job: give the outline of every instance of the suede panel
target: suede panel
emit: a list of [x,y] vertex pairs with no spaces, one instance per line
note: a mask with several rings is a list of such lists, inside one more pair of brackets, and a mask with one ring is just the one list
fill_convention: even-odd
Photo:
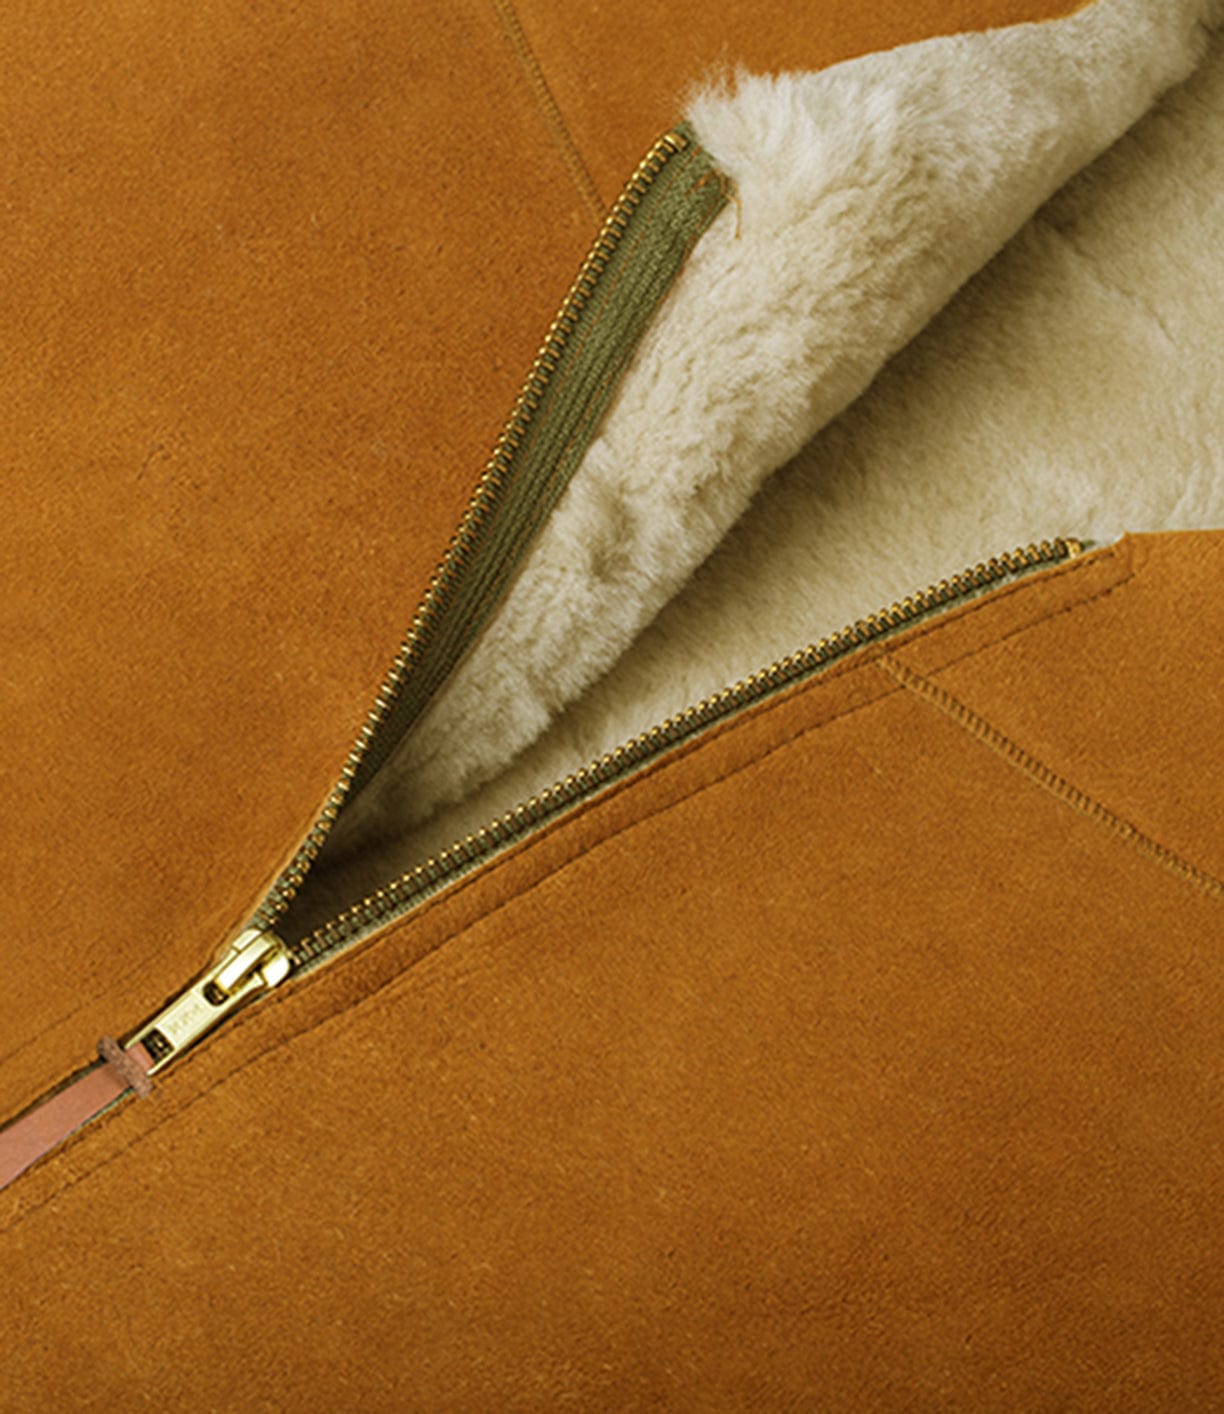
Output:
[[[557,119],[606,202],[614,196],[637,151],[682,111],[693,85],[743,69],[754,74],[816,69],[872,52],[937,36],[1061,17],[1084,7],[1085,0],[821,0],[809,5],[736,3],[711,6],[699,0],[677,0],[667,6],[665,23],[649,0],[611,5],[601,0],[577,0],[561,5],[554,0],[512,0],[535,67],[546,76]],[[498,0],[499,12],[511,11],[511,0]]]
[[[1221,902],[1148,857],[892,676],[921,653],[956,658],[961,698],[979,706],[1006,655],[1053,747],[1075,736],[1101,653],[1167,640],[1204,555],[1219,555],[1221,537],[1169,537],[1118,546],[925,625],[747,713],[596,800],[353,952],[247,1013],[165,1077],[152,1099],[124,1104],[0,1195],[1,1326],[8,1408],[70,1406],[305,1408],[737,1407],[795,1401],[837,1407],[1201,1407],[1224,1394],[1217,1314],[1224,1297]],[[1137,724],[1156,709],[1177,735],[1220,737],[1220,711],[1192,653],[1154,674],[1124,679]],[[1178,763],[1138,730],[1121,743],[1144,801],[1195,799],[1194,760]],[[1085,629],[1049,667],[1044,635],[1061,622]],[[1224,631],[1218,595],[1202,607],[1203,634]],[[1210,858],[1222,841],[1210,823],[1194,852]]]
[[126,1031],[203,966],[254,906],[324,800],[594,229],[490,7],[475,0],[271,5],[212,0],[202,4],[4,6],[0,19],[0,120],[4,141],[5,277],[0,287],[0,604],[0,714],[5,788],[3,998],[0,1004],[0,1116],[12,1112],[92,1054],[98,1035]]

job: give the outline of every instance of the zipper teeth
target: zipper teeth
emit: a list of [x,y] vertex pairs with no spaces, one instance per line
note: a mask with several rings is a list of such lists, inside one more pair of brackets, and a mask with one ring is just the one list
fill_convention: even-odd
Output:
[[386,922],[432,894],[499,849],[513,843],[567,807],[619,779],[679,742],[856,650],[876,642],[923,617],[1024,572],[1059,563],[1082,552],[1082,542],[1061,538],[1006,552],[918,592],[764,668],[641,733],[459,841],[300,940],[287,945],[297,967],[312,962]]
[[606,218],[545,337],[451,541],[433,575],[403,641],[348,754],[336,784],[306,838],[253,917],[254,925],[270,929],[296,894],[331,829],[367,750],[395,701],[406,677],[425,652],[467,566],[483,527],[497,507],[518,448],[527,432],[580,313],[597,287],[598,280],[625,233],[631,216],[668,161],[689,147],[689,139],[679,130],[670,130],[655,142],[626,184]]

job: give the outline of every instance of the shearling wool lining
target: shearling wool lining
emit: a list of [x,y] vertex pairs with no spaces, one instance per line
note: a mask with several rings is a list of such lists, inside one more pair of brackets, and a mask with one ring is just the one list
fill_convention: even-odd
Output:
[[[331,858],[359,849],[362,875],[379,882],[409,862],[390,840],[441,804],[470,793],[538,738],[554,715],[610,666],[724,537],[763,480],[841,412],[1058,187],[1121,135],[1167,87],[1185,78],[1204,51],[1205,24],[1220,17],[1204,0],[1100,0],[1069,19],[930,41],[810,74],[742,79],[734,90],[701,94],[690,108],[699,135],[737,184],[739,201],[705,236],[635,359],[604,424],[498,616],[390,766],[341,821]],[[965,488],[948,482],[896,517],[908,545],[930,515],[959,526],[956,535],[931,534],[931,543],[965,542],[967,560],[1002,547],[965,511]],[[681,624],[677,652],[648,705],[669,710],[719,685]],[[891,585],[866,576],[855,584],[857,612],[957,564],[916,555]],[[1152,529],[1168,520],[1097,487],[1098,523]],[[1101,528],[1050,520],[1045,505],[1016,539]],[[767,624],[742,672],[802,640],[775,645]],[[1006,479],[1005,447],[985,445],[982,472]],[[889,450],[896,458],[922,459],[921,438]],[[1047,230],[1048,219],[1025,232],[1026,249]],[[1052,468],[1044,481],[1057,499],[1060,483]],[[880,557],[859,556],[878,575]],[[935,401],[956,403],[954,385]],[[451,820],[430,841],[444,843]]]

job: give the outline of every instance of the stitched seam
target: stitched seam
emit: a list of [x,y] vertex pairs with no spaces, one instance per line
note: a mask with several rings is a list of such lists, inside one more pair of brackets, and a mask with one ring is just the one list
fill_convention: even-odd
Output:
[[1198,867],[1092,797],[1016,743],[940,685],[885,653],[877,661],[879,667],[901,686],[935,708],[1054,797],[1084,815],[1158,865],[1214,899],[1224,899],[1224,882]]
[[538,111],[550,133],[577,190],[597,226],[603,219],[605,206],[583,157],[567,126],[535,52],[525,32],[512,0],[491,0],[504,33],[533,94]]
[[[524,849],[535,845],[576,817],[619,795],[623,790],[682,761],[694,751],[720,738],[745,720],[738,715],[697,735],[661,758],[554,820],[539,832],[490,861],[490,869],[505,866]],[[908,647],[933,633],[962,622],[1018,592],[1034,587],[1031,579],[1020,579],[957,611],[935,617],[931,622],[908,631],[899,648]],[[822,669],[817,678],[792,684],[748,713],[754,717],[767,715],[780,708],[794,693],[805,690],[815,682],[830,683],[871,664],[885,650],[868,648],[848,661]],[[980,645],[951,662],[961,661],[1050,619],[1093,603],[1126,584],[1137,573],[1132,567],[1123,578],[1093,596],[1052,610],[1027,624]],[[1117,558],[1116,546],[1095,554],[1074,560],[1042,573],[1040,583],[1048,584]],[[417,919],[441,902],[455,897],[476,880],[473,875],[415,909],[412,916]],[[25,1049],[76,1014],[81,1008],[76,1008],[18,1049]],[[276,993],[261,1005],[261,1013],[288,999],[286,993]],[[244,1019],[239,1017],[226,1030],[231,1036]],[[118,983],[101,995],[105,997],[122,990]],[[372,945],[381,938],[381,932],[364,941]],[[124,982],[141,969],[137,967],[124,975]],[[301,985],[310,985],[309,977]],[[62,1146],[54,1152],[64,1153]]]
[[[338,1023],[353,1022],[365,1015],[367,1006],[377,1009],[388,1003],[397,985],[411,985],[413,973],[420,963],[551,880],[577,861],[601,846],[670,811],[762,762],[777,752],[837,721],[875,706],[909,685],[899,680],[896,687],[890,692],[797,730],[746,761],[675,800],[630,821],[590,845],[581,845],[532,883],[445,936],[365,996],[320,1019],[312,1021],[237,1066],[163,1116],[106,1159],[54,1190],[38,1203],[17,1213],[9,1223],[0,1229],[0,1235],[7,1233],[78,1185],[115,1162],[251,1066],[280,1052],[303,1037]],[[490,865],[430,900],[412,913],[413,923],[508,866],[523,848],[537,844],[573,820],[578,812],[585,813],[641,780],[643,776],[675,766],[680,760],[741,724],[744,719],[738,715],[710,732],[702,733],[682,748],[663,757],[644,773],[637,773],[609,791],[593,798],[577,811],[566,812],[538,835],[491,861]],[[867,658],[858,658],[804,683],[795,684],[795,692],[878,664],[896,678],[893,667],[915,678],[919,676],[881,650]],[[230,1040],[246,1027],[268,1015],[274,1006],[287,1005],[304,993],[301,987],[285,993],[274,993],[257,1009],[236,1017],[221,1039]],[[1031,586],[1031,581],[1021,581],[971,606],[955,618],[954,623],[997,602],[1003,595]],[[1125,580],[1071,606],[1062,605],[1033,620],[1029,627],[1073,609],[1084,607],[1120,586]],[[1105,555],[1075,562],[1042,577],[1042,582],[1073,573],[1116,553],[1111,550]],[[52,1153],[60,1159],[93,1136],[94,1131],[88,1125]],[[772,714],[795,694],[786,690],[763,704],[762,717]],[[950,624],[950,620],[942,616],[927,627],[912,634],[907,643]],[[375,946],[385,935],[379,933],[366,941]],[[1224,893],[1224,886],[1213,880],[1217,890]],[[943,690],[930,683],[932,691],[943,694]],[[311,978],[306,978],[302,987],[311,985]],[[322,980],[322,973],[316,975],[316,982]],[[1163,848],[1150,841],[1155,849]]]
[[[1132,568],[1123,577],[1107,587],[1090,596],[1065,605],[1037,620],[1017,626],[983,644],[977,645],[941,662],[933,672],[940,673],[956,665],[967,661],[1039,626],[1044,626],[1061,616],[1100,602],[1127,585],[1134,578],[1135,572]],[[912,639],[899,647],[906,648]]]

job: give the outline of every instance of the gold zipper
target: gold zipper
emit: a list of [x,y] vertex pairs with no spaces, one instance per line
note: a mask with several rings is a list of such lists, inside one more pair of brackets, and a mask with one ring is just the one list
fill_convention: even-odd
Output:
[[444,850],[301,939],[288,944],[295,972],[379,929],[561,813],[638,770],[680,743],[810,676],[834,662],[1013,578],[1062,562],[1083,552],[1084,543],[1073,538],[1061,538],[1003,553],[903,599],[781,659],[641,733]]
[[143,1044],[153,1063],[151,1071],[158,1071],[238,1009],[281,983],[299,961],[274,930],[326,841],[360,771],[368,777],[386,755],[379,734],[407,681],[429,648],[470,564],[482,533],[500,503],[503,489],[515,468],[515,455],[526,437],[579,318],[630,225],[631,218],[670,160],[691,147],[694,138],[683,126],[664,133],[645,154],[608,213],[545,336],[445,554],[433,574],[407,632],[348,753],[336,783],[306,836],[255,912],[250,925],[209,969],[130,1038],[126,1044]]
[[623,779],[695,735],[812,676],[833,663],[1009,581],[1065,561],[1084,552],[1082,541],[1061,538],[1006,552],[922,590],[760,670],[627,741],[407,873],[301,939],[286,942],[267,927],[256,926],[244,932],[220,960],[130,1038],[126,1044],[143,1043],[158,1071],[234,1012],[296,974],[314,966],[393,921],[564,812]]
[[548,330],[446,552],[435,571],[390,668],[348,754],[332,792],[296,854],[277,879],[251,922],[270,930],[291,901],[321,849],[359,771],[378,765],[371,748],[403,685],[426,650],[466,570],[481,530],[498,504],[502,488],[513,467],[514,454],[522,442],[568,342],[576,321],[597,287],[599,278],[621,241],[635,210],[670,159],[686,150],[693,139],[679,127],[664,134],[652,145],[614,203]]

